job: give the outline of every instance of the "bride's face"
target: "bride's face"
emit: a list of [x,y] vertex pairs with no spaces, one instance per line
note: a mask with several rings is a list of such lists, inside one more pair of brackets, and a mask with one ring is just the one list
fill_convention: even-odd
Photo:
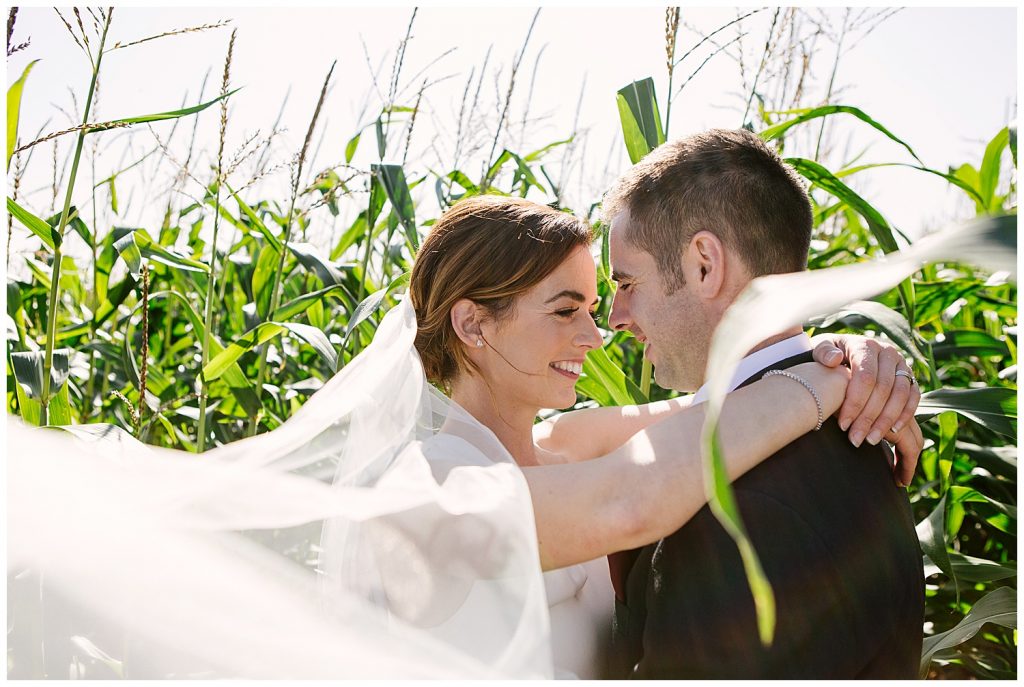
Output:
[[593,318],[593,312],[597,305],[595,262],[587,249],[581,246],[547,277],[516,299],[510,312],[499,321],[483,322],[481,329],[488,346],[478,359],[482,373],[495,394],[504,401],[542,408],[567,408],[576,402],[575,388],[587,351],[602,345],[603,341]]

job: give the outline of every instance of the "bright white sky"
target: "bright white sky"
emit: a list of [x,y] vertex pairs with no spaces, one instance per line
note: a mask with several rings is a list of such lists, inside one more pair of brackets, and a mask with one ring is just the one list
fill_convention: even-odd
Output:
[[[226,157],[257,131],[270,131],[287,92],[291,91],[281,124],[288,130],[275,144],[274,160],[283,161],[300,147],[324,77],[333,59],[339,61],[314,143],[323,138],[309,171],[342,161],[344,146],[359,126],[372,120],[380,106],[375,96],[360,120],[360,111],[372,88],[361,36],[386,91],[395,47],[404,35],[412,8],[116,8],[108,44],[229,18],[238,30],[231,82],[244,88],[231,99]],[[986,141],[1016,116],[1017,9],[911,8],[897,13],[853,46],[840,60],[835,85],[843,90],[833,101],[860,107],[914,147],[926,164],[941,170],[967,161],[979,165]],[[579,127],[589,131],[576,152],[585,163],[571,168],[568,203],[582,212],[628,164],[621,138],[614,92],[633,80],[653,75],[665,113],[664,8],[610,8],[546,7],[541,11],[520,70],[510,115],[514,136],[501,142],[522,154],[570,135],[584,78]],[[509,70],[533,16],[533,8],[424,9],[419,10],[405,58],[399,104],[412,105],[423,76],[412,78],[432,60],[455,47],[425,72],[431,79],[453,76],[427,89],[413,136],[407,174],[412,178],[450,165],[454,125],[470,69],[479,75],[488,46],[492,46],[481,98],[491,132],[499,112],[494,104],[507,88]],[[196,102],[203,77],[210,69],[207,98],[218,90],[231,27],[158,40],[107,54],[103,62],[101,97],[95,121],[169,110]],[[23,8],[18,15],[14,43],[30,39],[31,45],[8,60],[7,81],[12,83],[31,59],[41,59],[28,79],[22,106],[21,140],[79,123],[70,91],[82,102],[88,82],[88,64],[51,8]],[[856,176],[851,183],[895,224],[912,235],[973,212],[942,179],[904,170],[875,170]],[[739,127],[745,98],[736,61],[720,53],[690,82],[672,107],[671,138],[716,126]],[[150,225],[160,221],[167,185],[142,166],[118,184],[122,215],[98,220],[102,223]],[[831,133],[842,150],[849,136],[851,154],[871,146],[860,162],[911,161],[906,152],[850,117]],[[20,190],[28,207],[43,215],[52,204],[53,148],[47,143],[36,147]],[[134,152],[124,153],[125,132],[101,133],[97,181],[155,147],[154,138],[144,129],[132,137]],[[749,69],[760,57],[772,9],[744,21],[743,53]],[[706,34],[738,15],[734,8],[682,9],[682,18]],[[835,54],[834,43],[821,41],[807,92],[824,93]],[[202,112],[196,145],[208,156],[216,151],[217,107]],[[676,86],[710,53],[701,48],[678,69]],[[538,55],[529,114],[526,139],[520,142],[518,131]],[[262,193],[285,201],[286,174],[279,174]],[[375,161],[372,128],[362,142],[356,163]],[[192,127],[191,119],[176,132],[171,149],[182,152]],[[694,32],[680,29],[678,57],[697,42]],[[89,180],[86,176],[73,202],[87,208]],[[843,8],[817,11],[838,27]],[[437,215],[436,201],[427,198],[420,219]],[[58,152],[62,165],[74,138],[66,135]],[[160,123],[153,130],[166,138],[171,123]],[[487,149],[492,134],[473,129]],[[480,160],[463,169],[479,177]],[[729,41],[737,35],[732,26],[719,35]],[[559,149],[549,159],[556,170],[562,153]]]

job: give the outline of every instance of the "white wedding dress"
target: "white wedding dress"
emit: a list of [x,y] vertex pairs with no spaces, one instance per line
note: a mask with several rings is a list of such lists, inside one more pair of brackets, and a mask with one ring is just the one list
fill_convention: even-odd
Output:
[[462,678],[542,678],[593,675],[601,649],[597,637],[610,620],[612,599],[603,560],[541,575],[531,498],[523,474],[491,431],[426,383],[414,345],[414,311],[406,300],[383,317],[373,342],[276,430],[197,455],[148,447],[109,425],[80,425],[66,432],[27,428],[15,417],[7,422],[9,677]]
[[[600,677],[602,661],[608,647],[614,610],[614,594],[606,558],[602,557],[584,563],[542,573],[550,621],[551,645],[555,679],[596,679]],[[423,451],[436,479],[443,481],[454,467],[480,464],[480,453],[470,444],[451,434],[440,433],[424,444]],[[464,601],[458,611],[446,623],[443,632],[448,641],[456,641],[460,634],[486,643],[488,635],[486,626],[472,625],[488,614],[474,609],[472,596]],[[480,654],[481,647],[477,645],[473,650]]]
[[601,664],[609,648],[614,607],[614,592],[609,573],[607,558],[602,557],[585,563],[543,573],[550,617],[552,652],[556,679],[597,679],[601,677]]

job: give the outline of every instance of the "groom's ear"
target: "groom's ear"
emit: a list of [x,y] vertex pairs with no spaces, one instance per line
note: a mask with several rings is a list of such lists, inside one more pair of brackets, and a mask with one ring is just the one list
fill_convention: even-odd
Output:
[[694,234],[684,254],[684,274],[687,281],[692,283],[696,294],[705,300],[711,300],[721,295],[726,279],[726,257],[725,248],[720,238],[710,231],[702,230]]
[[456,334],[463,343],[472,348],[476,346],[476,343],[481,336],[482,307],[471,299],[461,298],[453,305],[450,312],[451,323]]

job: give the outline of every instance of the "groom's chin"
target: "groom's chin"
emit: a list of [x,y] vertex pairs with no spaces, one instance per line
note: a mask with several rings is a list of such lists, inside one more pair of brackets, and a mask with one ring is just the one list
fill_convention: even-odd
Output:
[[672,369],[671,365],[663,364],[652,368],[652,377],[654,382],[663,389],[684,392],[695,390],[696,386],[691,389],[685,388],[689,386],[684,378],[685,376]]

